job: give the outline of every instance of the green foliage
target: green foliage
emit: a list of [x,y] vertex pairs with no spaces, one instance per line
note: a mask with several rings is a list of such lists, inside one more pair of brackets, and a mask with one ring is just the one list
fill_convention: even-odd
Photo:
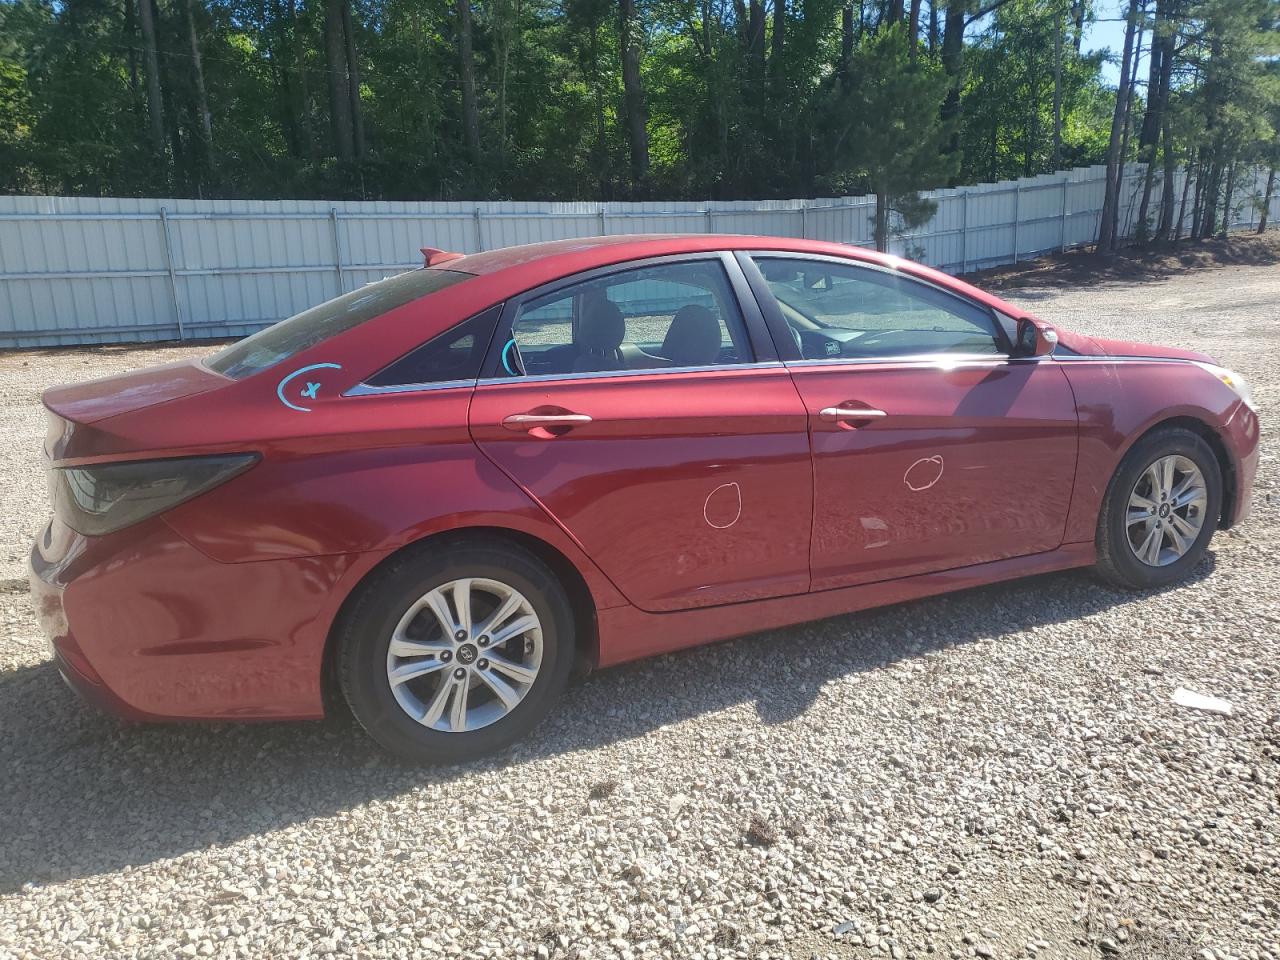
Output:
[[[145,0],[154,10],[163,145],[153,148],[147,52],[137,0],[0,0],[0,190],[54,194],[297,197],[582,199],[783,197],[870,191],[882,198],[881,234],[929,215],[917,193],[942,183],[1021,176],[1053,169],[1055,36],[1061,35],[1061,167],[1104,161],[1115,95],[1101,80],[1101,59],[1074,53],[1069,0],[1006,0],[985,16],[977,0],[955,0],[973,20],[961,35],[961,55],[943,63],[941,38],[928,43],[929,2],[914,40],[904,23],[888,23],[888,0],[851,4],[838,0],[636,0],[630,46],[638,48],[648,165],[636,175],[624,86],[620,0],[470,0],[480,151],[466,149],[457,0],[195,0]],[[1178,7],[1179,59],[1170,100],[1171,151],[1183,162],[1213,157],[1224,190],[1232,162],[1275,162],[1274,30],[1278,0],[1161,0]],[[351,101],[362,126],[364,147],[353,160],[338,161],[331,115],[334,17],[326,17],[326,2],[349,7],[350,26],[342,29],[360,76]],[[961,93],[957,120],[943,124],[944,100],[953,85]],[[202,85],[212,118],[212,143],[205,143],[200,109]],[[191,48],[192,27],[200,56],[199,70]]]
[[837,136],[833,151],[840,165],[862,177],[877,198],[877,248],[887,249],[890,210],[896,213],[905,229],[929,220],[935,205],[921,200],[916,192],[944,184],[954,172],[956,158],[944,151],[949,133],[939,117],[949,82],[938,62],[914,55],[902,24],[894,24],[865,39],[852,56],[848,88],[838,93],[832,106]]

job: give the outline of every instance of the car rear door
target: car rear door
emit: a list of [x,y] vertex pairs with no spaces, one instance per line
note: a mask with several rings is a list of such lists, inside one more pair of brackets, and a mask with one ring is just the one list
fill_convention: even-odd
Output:
[[809,586],[809,540],[812,511],[811,472],[806,413],[787,370],[778,360],[758,309],[733,256],[713,254],[635,262],[558,281],[508,303],[491,350],[490,367],[473,394],[469,419],[472,436],[484,454],[533,497],[585,550],[633,604],[648,611],[665,611],[805,592]]
[[873,582],[1053,550],[1062,543],[1076,464],[1077,424],[1074,396],[1059,365],[1052,360],[1010,358],[1007,333],[989,308],[895,271],[843,260],[764,253],[741,259],[768,317],[807,410],[813,451],[815,503],[811,569],[813,590]]

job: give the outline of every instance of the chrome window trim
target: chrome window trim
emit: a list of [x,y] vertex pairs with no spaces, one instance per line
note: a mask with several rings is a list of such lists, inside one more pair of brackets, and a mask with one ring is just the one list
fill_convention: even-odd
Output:
[[503,384],[544,383],[558,381],[573,381],[614,377],[629,377],[648,374],[686,374],[748,369],[783,369],[785,365],[779,360],[748,363],[720,364],[680,367],[661,367],[630,370],[597,371],[510,377],[494,377],[445,381],[431,383],[376,386],[360,383],[347,390],[343,397],[356,397],[419,392]]
[[529,376],[480,378],[477,382],[477,386],[531,383],[545,383],[559,381],[574,381],[618,377],[631,377],[643,375],[667,375],[685,373],[711,373],[725,371],[751,369],[784,369],[785,365],[781,361],[773,360],[748,363],[720,364],[680,367],[662,367],[626,370],[613,370],[533,375]]
[[866,365],[957,366],[990,365],[1005,364],[1012,362],[1038,362],[1046,357],[1016,357],[1005,354],[910,354],[898,356],[876,357],[836,357],[786,361],[785,365],[790,368],[829,367],[840,365]]
[[476,383],[476,378],[433,382],[417,384],[401,384],[377,386],[361,383],[355,385],[343,393],[342,397],[354,397],[415,392],[422,392],[446,389],[455,389],[463,387],[474,387]]

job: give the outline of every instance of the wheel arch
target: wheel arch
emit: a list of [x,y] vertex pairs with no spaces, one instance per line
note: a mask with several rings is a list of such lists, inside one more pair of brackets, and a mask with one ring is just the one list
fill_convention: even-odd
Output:
[[1125,457],[1137,443],[1154,433],[1164,429],[1181,428],[1200,436],[1213,452],[1220,469],[1222,492],[1221,511],[1217,521],[1219,531],[1230,527],[1230,518],[1235,517],[1235,501],[1237,494],[1236,473],[1237,467],[1227,445],[1219,431],[1204,419],[1188,414],[1182,414],[1164,418],[1150,425],[1146,429],[1132,437],[1118,459],[1115,470],[1119,471]]
[[599,633],[596,613],[597,605],[586,580],[573,562],[558,548],[533,534],[507,527],[475,525],[458,527],[431,533],[405,544],[384,557],[357,580],[348,591],[332,620],[327,631],[321,665],[322,693],[326,714],[331,714],[334,707],[343,704],[335,673],[338,627],[365,585],[384,568],[407,553],[433,546],[446,549],[455,544],[477,540],[493,543],[506,543],[530,553],[549,568],[564,587],[574,620],[575,654],[575,670],[588,673],[599,663]]

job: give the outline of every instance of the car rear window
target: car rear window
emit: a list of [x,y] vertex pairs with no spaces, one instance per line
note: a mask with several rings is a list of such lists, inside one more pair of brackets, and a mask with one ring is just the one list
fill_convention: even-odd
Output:
[[243,379],[267,369],[323,341],[403,305],[472,277],[470,273],[438,269],[417,269],[367,285],[283,320],[228,347],[206,360],[209,369],[235,379]]

